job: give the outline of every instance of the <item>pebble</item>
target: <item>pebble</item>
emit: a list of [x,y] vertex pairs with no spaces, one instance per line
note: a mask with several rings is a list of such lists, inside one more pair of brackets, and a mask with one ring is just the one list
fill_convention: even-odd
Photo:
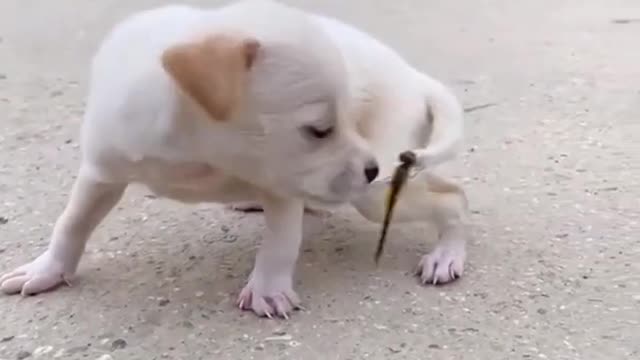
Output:
[[163,307],[169,304],[170,302],[170,300],[166,298],[159,298],[158,301],[158,305],[162,307]]
[[236,241],[237,241],[238,237],[235,235],[227,235],[223,237],[223,241],[227,243],[232,243]]
[[18,360],[22,360],[27,358],[31,356],[31,353],[23,350],[17,353],[16,358]]
[[193,329],[195,326],[189,321],[186,320],[182,322],[182,326],[185,328],[189,329]]
[[0,225],[2,225],[7,224],[9,220],[8,219],[8,218],[0,216]]
[[53,346],[49,346],[42,346],[35,349],[33,355],[36,357],[47,354],[52,351],[53,351]]
[[13,336],[9,336],[3,337],[1,340],[0,338],[0,342],[7,342],[12,340],[16,337],[12,335]]
[[124,349],[128,344],[127,343],[124,339],[117,339],[113,341],[111,345],[112,350]]
[[545,315],[547,312],[547,310],[542,308],[539,308],[537,311],[537,313],[541,315]]
[[264,341],[290,341],[292,340],[292,336],[287,334],[288,335],[273,336],[265,338]]
[[89,347],[86,345],[84,346],[78,346],[68,349],[67,352],[69,354],[73,354],[80,353],[88,351]]

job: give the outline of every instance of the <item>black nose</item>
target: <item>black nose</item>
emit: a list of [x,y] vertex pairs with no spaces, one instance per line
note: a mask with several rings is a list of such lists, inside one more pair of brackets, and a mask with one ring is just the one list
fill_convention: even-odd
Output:
[[369,183],[370,183],[377,177],[379,173],[379,169],[378,165],[374,160],[366,165],[364,170],[365,176],[368,182]]

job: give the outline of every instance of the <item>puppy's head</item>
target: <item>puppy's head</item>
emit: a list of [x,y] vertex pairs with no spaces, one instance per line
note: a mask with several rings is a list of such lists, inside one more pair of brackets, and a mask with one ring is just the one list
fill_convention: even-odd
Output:
[[224,122],[226,131],[247,132],[247,123],[254,129],[253,141],[242,145],[258,158],[261,169],[255,169],[266,179],[250,179],[282,195],[301,197],[318,205],[339,204],[358,194],[377,176],[377,164],[366,143],[344,115],[347,87],[344,66],[339,53],[326,40],[308,44],[297,42],[259,40],[253,37],[224,33],[209,36],[194,42],[173,46],[162,55],[163,66],[183,91],[209,115],[213,126]]

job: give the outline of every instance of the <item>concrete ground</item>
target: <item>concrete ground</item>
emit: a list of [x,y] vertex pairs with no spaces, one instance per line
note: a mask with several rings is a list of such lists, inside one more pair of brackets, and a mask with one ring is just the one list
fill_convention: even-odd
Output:
[[[260,319],[232,305],[248,274],[263,225],[261,216],[232,213],[214,205],[188,206],[148,197],[145,189],[132,189],[91,240],[74,287],[29,298],[0,296],[0,359],[377,359],[640,359],[640,90],[640,5],[637,0],[413,0],[375,1],[307,0],[290,2],[333,15],[360,26],[392,45],[419,67],[450,84],[466,106],[495,104],[468,114],[465,153],[442,170],[465,184],[473,212],[473,234],[465,276],[452,286],[421,287],[409,271],[434,242],[425,226],[396,227],[379,269],[371,262],[378,228],[346,208],[309,229],[297,272],[297,289],[306,307],[289,321]],[[1,0],[0,9],[0,272],[11,269],[43,252],[53,223],[64,205],[78,164],[77,131],[83,110],[89,57],[106,30],[123,15],[164,1]]]

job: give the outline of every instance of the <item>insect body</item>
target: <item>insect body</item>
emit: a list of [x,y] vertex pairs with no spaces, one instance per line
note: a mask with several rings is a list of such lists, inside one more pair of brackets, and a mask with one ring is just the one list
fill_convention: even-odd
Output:
[[400,154],[399,159],[401,164],[397,166],[392,176],[390,183],[390,187],[387,193],[385,208],[385,214],[383,222],[383,225],[375,255],[375,262],[378,263],[383,251],[386,240],[386,237],[395,205],[398,199],[399,194],[406,183],[409,177],[411,169],[416,165],[416,156],[412,151],[407,151]]

